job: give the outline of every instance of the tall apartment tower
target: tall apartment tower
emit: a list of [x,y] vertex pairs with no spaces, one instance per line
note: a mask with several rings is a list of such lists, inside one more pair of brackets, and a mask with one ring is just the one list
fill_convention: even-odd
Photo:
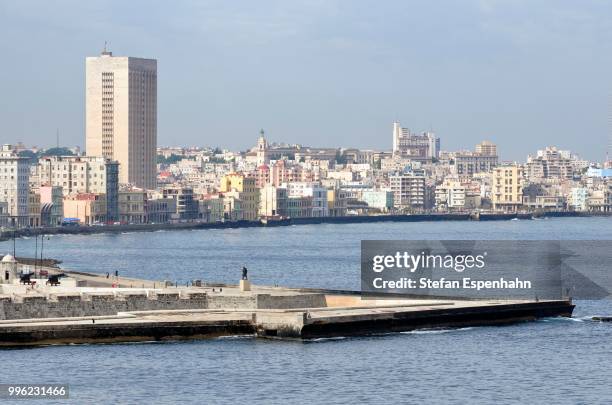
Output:
[[86,156],[96,156],[119,161],[119,182],[146,189],[156,188],[157,109],[157,61],[153,59],[146,59],[130,57],[117,57],[105,49],[99,57],[86,57]]

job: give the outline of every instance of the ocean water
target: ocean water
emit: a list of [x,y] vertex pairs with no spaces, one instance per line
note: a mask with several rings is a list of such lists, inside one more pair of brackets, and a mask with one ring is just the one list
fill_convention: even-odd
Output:
[[[548,319],[508,326],[416,331],[373,336],[293,342],[237,337],[182,342],[56,346],[0,351],[0,383],[70,383],[70,402],[79,403],[364,403],[612,403],[612,324],[590,321],[592,315],[612,315],[612,301],[598,301],[578,301],[573,319]],[[115,235],[78,235],[54,236],[45,241],[45,256],[61,259],[65,268],[99,272],[118,272],[127,276],[184,282],[194,279],[235,283],[239,279],[241,265],[247,265],[253,283],[332,288],[359,289],[360,240],[365,239],[612,239],[612,218],[562,218],[525,221],[348,224],[311,225],[287,227],[130,233]],[[34,255],[34,238],[17,240],[17,255]],[[0,243],[0,253],[12,251],[12,241]]]

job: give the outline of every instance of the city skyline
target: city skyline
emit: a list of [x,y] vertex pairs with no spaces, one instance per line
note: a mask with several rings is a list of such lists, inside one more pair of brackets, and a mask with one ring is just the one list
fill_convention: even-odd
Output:
[[[14,96],[2,101],[0,128],[5,142],[54,146],[58,127],[62,144],[85,146],[84,57],[100,52],[106,39],[115,54],[159,59],[159,144],[207,145],[245,151],[259,128],[265,127],[270,139],[316,146],[388,149],[388,123],[398,120],[415,132],[433,130],[443,141],[442,150],[457,150],[487,139],[498,145],[508,160],[521,160],[526,153],[550,145],[571,150],[589,160],[604,161],[610,131],[608,69],[611,6],[598,2],[544,4],[478,1],[459,7],[451,3],[429,4],[388,2],[364,16],[365,3],[354,2],[349,9],[340,2],[319,2],[304,4],[278,4],[270,8],[245,3],[196,5],[188,10],[182,2],[172,8],[146,6],[144,15],[131,12],[143,5],[112,2],[102,6],[77,3],[64,9],[36,1],[2,5],[0,50],[7,59],[4,91]],[[13,47],[8,37],[20,36],[20,47]],[[39,69],[34,59],[45,59],[45,69]]]

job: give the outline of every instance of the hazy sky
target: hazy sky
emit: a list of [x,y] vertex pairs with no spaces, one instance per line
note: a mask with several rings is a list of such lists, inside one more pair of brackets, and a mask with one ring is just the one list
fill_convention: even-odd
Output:
[[259,129],[264,127],[270,140],[312,145],[391,149],[391,122],[396,119],[414,131],[433,129],[442,139],[443,150],[470,148],[484,138],[497,143],[504,159],[524,159],[527,154],[550,144],[570,149],[589,159],[603,160],[610,130],[612,82],[612,0],[444,1],[362,1],[358,0],[266,1],[48,1],[0,0],[0,141],[54,146],[56,128],[60,129],[62,145],[84,145],[84,79],[85,57],[99,54],[106,39],[113,54],[156,58],[158,62],[158,145],[211,145],[244,150],[255,143]]

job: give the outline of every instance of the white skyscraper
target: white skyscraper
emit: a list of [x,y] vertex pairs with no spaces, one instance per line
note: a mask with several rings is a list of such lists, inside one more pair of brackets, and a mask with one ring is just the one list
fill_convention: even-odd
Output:
[[119,182],[147,189],[156,188],[157,111],[157,60],[114,56],[105,49],[99,57],[86,57],[86,155],[91,156],[101,156],[119,162]]

